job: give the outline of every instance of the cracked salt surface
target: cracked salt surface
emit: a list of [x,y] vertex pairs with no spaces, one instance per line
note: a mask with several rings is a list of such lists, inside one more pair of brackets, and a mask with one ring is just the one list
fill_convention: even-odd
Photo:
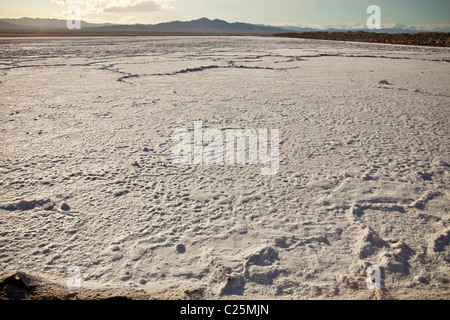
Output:
[[[382,286],[393,298],[449,297],[449,118],[449,49],[306,40],[247,37],[158,37],[150,38],[13,38],[0,40],[1,145],[0,262],[2,271],[20,270],[65,283],[67,266],[77,265],[81,270],[84,286],[146,289],[151,291],[164,289],[201,292],[203,298],[347,299],[377,297],[364,284],[368,265],[382,266]],[[192,129],[195,120],[202,120],[204,128],[280,129],[280,168],[276,176],[262,176],[255,165],[174,165],[171,159],[171,133],[178,128]],[[389,84],[379,85],[384,78]]]

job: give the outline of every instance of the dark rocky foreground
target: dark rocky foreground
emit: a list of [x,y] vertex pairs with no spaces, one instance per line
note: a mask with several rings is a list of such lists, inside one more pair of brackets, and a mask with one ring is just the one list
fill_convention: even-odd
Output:
[[99,288],[85,287],[78,289],[69,289],[61,283],[53,282],[36,275],[27,273],[20,271],[15,272],[5,273],[0,275],[0,301],[5,300],[197,300],[202,299],[202,291],[197,289],[187,288],[179,290],[163,290],[162,292],[154,291],[150,292],[142,289],[122,288]]
[[450,47],[450,33],[404,33],[393,34],[383,33],[376,33],[360,31],[330,32],[314,31],[316,32],[292,33],[285,33],[275,34],[276,37],[301,38],[307,39],[330,40],[342,41],[365,42],[378,43],[395,44],[408,45],[427,46],[446,47]]

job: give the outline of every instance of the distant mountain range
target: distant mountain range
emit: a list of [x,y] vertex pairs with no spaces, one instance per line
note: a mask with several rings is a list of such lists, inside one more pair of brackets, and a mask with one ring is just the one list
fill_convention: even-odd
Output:
[[66,20],[56,19],[22,18],[19,19],[0,19],[0,32],[5,33],[18,33],[22,32],[27,33],[81,33],[99,33],[106,34],[125,33],[129,34],[136,33],[175,33],[216,34],[271,34],[285,32],[286,29],[276,27],[257,25],[245,23],[231,23],[221,20],[212,20],[205,18],[189,21],[177,21],[155,24],[136,24],[130,25],[108,24],[98,24],[81,21],[81,29],[68,30]]
[[[323,29],[304,28],[292,26],[276,26],[260,25],[245,23],[231,23],[218,19],[212,20],[205,18],[189,21],[177,21],[155,24],[143,24],[123,25],[107,23],[102,24],[90,23],[81,20],[81,30],[68,30],[66,20],[58,19],[25,18],[15,19],[6,19],[0,19],[0,34],[104,34],[212,34],[235,35],[266,35],[277,34],[285,32],[300,32],[327,31],[333,32],[344,31],[349,31],[349,29],[344,30],[332,29],[323,30]],[[378,30],[358,29],[351,29],[351,31],[368,31],[378,33],[416,33],[421,32],[416,30],[394,29],[382,29]]]

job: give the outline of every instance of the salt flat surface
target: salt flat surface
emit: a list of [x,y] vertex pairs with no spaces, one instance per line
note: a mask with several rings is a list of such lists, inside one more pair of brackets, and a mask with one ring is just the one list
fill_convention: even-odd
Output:
[[[32,38],[0,39],[1,186],[0,211],[0,271],[20,270],[65,283],[68,265],[81,268],[82,286],[130,288],[146,290],[198,290],[205,299],[271,298],[276,299],[342,299],[377,298],[377,294],[365,284],[367,266],[374,265],[381,267],[381,287],[394,298],[449,297],[450,225],[449,205],[450,49],[440,48],[249,37],[158,37],[150,38]],[[279,169],[275,175],[260,175],[260,165],[212,165],[204,164],[174,165],[171,135],[178,127],[193,131],[195,120],[201,120],[205,129],[279,129]]]

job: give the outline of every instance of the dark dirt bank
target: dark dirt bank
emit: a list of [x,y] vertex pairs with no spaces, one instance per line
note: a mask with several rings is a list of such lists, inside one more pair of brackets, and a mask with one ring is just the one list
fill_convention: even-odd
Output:
[[169,288],[161,291],[148,291],[141,289],[109,287],[104,288],[94,287],[84,287],[81,289],[69,289],[63,284],[50,281],[39,276],[19,271],[16,272],[4,273],[0,275],[0,301],[5,300],[197,300],[202,299],[202,290],[195,288],[173,289]]
[[417,33],[400,33],[396,34],[380,33],[375,33],[360,31],[331,32],[314,31],[316,32],[292,33],[285,33],[275,34],[276,37],[300,38],[307,39],[330,40],[342,41],[363,42],[378,43],[395,44],[408,45],[427,46],[446,47],[450,47],[450,33],[439,33],[435,32]]

